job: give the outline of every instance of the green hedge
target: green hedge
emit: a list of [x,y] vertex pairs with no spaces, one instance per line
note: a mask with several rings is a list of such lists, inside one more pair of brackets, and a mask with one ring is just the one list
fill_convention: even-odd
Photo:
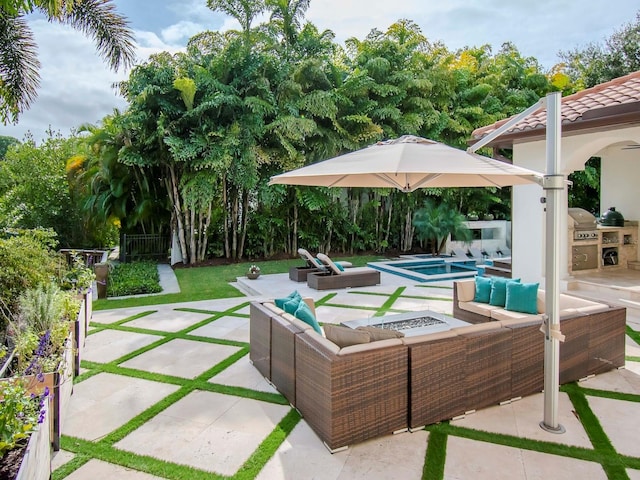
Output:
[[107,284],[107,296],[111,297],[155,293],[160,293],[162,289],[159,283],[159,276],[156,263],[147,262],[135,262],[124,264],[116,264],[109,273]]

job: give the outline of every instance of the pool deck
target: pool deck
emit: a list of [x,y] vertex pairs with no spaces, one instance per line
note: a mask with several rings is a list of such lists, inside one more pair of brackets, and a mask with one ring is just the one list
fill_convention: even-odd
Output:
[[[452,281],[421,284],[383,272],[379,286],[319,292],[289,280],[287,274],[261,276],[258,280],[238,279],[237,287],[248,296],[206,301],[95,311],[83,358],[85,378],[75,385],[63,430],[63,449],[54,456],[55,479],[94,480],[113,478],[128,480],[226,478],[349,480],[362,479],[530,480],[534,478],[561,479],[572,477],[593,479],[624,478],[640,480],[640,362],[640,346],[628,336],[626,368],[593,377],[577,384],[575,393],[559,393],[559,420],[567,432],[559,435],[543,431],[538,425],[543,416],[543,394],[536,394],[506,405],[491,407],[427,430],[382,437],[358,444],[332,455],[302,418],[298,420],[291,406],[268,400],[277,393],[248,361],[249,301],[282,297],[295,290],[316,300],[318,320],[328,323],[422,310],[451,313]],[[578,416],[577,398],[599,422],[599,426],[583,424]],[[446,449],[445,458],[436,458],[428,450],[432,443]],[[635,330],[640,330],[640,316],[631,310],[627,322]],[[297,419],[290,429],[279,428],[280,421],[293,415]]]

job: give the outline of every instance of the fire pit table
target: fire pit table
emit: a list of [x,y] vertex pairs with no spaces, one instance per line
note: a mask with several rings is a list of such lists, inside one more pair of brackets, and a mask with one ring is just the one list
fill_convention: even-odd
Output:
[[373,317],[342,322],[340,325],[355,329],[360,326],[372,326],[380,328],[394,330],[402,332],[406,336],[414,336],[431,333],[446,331],[452,328],[466,326],[472,324],[442,313],[429,310],[423,310],[421,311],[404,313],[379,317]]

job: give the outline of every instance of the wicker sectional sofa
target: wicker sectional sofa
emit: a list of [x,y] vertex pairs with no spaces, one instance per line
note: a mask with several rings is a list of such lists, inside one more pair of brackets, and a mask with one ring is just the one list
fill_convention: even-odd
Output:
[[[541,318],[529,318],[506,321],[487,321],[442,332],[349,346],[341,348],[315,332],[312,328],[268,302],[252,302],[250,309],[250,358],[253,364],[293,405],[331,451],[365,440],[399,431],[415,429],[505,401],[543,391],[544,336],[540,332]],[[565,383],[624,365],[626,309],[606,306],[602,311],[588,313],[576,313],[561,318],[561,329],[566,338],[560,349],[560,382]]]

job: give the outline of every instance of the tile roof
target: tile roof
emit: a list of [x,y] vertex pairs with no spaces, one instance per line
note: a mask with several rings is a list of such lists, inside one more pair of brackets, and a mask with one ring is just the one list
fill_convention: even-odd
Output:
[[[626,105],[629,111],[640,112],[640,70],[630,74],[562,98],[562,125],[574,124],[588,119],[599,118],[613,114],[616,107]],[[504,135],[515,134],[544,128],[546,124],[546,110],[542,109],[527,117],[508,130]],[[472,138],[477,140],[498,128],[510,119],[504,119],[491,125],[479,128],[473,131]]]

